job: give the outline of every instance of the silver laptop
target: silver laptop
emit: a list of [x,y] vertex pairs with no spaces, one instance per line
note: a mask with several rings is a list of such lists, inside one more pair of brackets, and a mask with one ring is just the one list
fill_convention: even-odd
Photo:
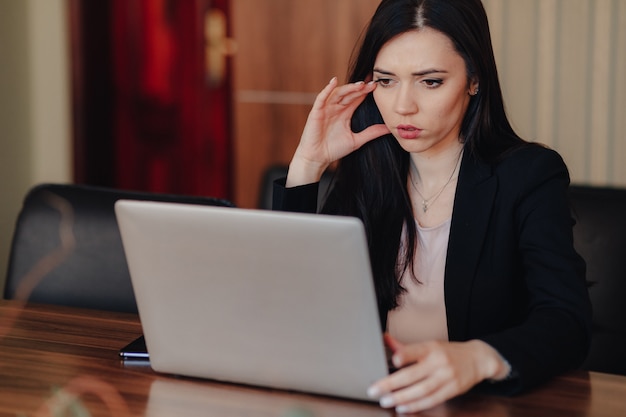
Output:
[[375,381],[388,374],[388,370],[371,273],[364,230],[360,221],[355,218],[154,202],[119,200],[115,208],[152,368],[159,372],[369,401],[365,391]]

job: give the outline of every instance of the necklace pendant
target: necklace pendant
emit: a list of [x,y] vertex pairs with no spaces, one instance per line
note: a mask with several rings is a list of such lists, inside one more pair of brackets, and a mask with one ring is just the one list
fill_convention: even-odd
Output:
[[424,213],[426,213],[428,209],[428,205],[427,201],[423,200],[422,203],[422,208]]

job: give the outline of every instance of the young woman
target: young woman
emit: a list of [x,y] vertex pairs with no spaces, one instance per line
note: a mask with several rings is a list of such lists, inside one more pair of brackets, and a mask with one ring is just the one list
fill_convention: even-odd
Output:
[[318,183],[322,174],[334,161],[339,161],[333,187],[321,212],[360,217],[366,228],[382,324],[398,371],[372,385],[369,393],[384,407],[394,407],[399,413],[427,409],[477,386],[510,395],[580,365],[586,356],[590,335],[590,305],[584,277],[584,264],[572,245],[572,222],[567,200],[568,171],[560,156],[550,149],[523,141],[514,133],[506,116],[493,53],[486,15],[480,0],[383,0],[371,21],[353,65],[348,85],[340,85],[334,77],[317,97],[292,160],[287,178],[274,187],[274,209],[315,212]]

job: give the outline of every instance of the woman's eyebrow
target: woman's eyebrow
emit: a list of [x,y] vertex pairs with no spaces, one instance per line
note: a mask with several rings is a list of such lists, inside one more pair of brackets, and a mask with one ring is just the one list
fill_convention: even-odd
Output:
[[380,69],[376,68],[374,68],[373,71],[384,75],[395,75],[394,73]]
[[[447,73],[447,71],[439,69],[433,68],[432,69],[428,69],[411,73],[411,75],[416,76],[423,76],[436,73]],[[396,75],[392,72],[388,71],[378,68],[374,68],[373,71],[384,75],[392,75],[390,76]]]

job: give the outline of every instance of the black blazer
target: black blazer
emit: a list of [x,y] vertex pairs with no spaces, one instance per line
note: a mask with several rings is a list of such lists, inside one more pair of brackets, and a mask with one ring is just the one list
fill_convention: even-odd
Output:
[[[555,375],[579,366],[586,357],[591,335],[591,308],[585,280],[585,263],[573,248],[572,221],[567,195],[569,175],[562,158],[554,151],[538,146],[528,146],[514,152],[495,165],[484,163],[466,153],[461,165],[453,209],[444,280],[445,298],[449,341],[481,339],[493,346],[511,365],[517,377],[494,385],[482,384],[497,392],[514,393],[535,385]],[[310,212],[316,211],[317,183],[286,189],[283,182],[277,182],[274,191],[274,209]],[[331,193],[329,198],[339,198]]]

